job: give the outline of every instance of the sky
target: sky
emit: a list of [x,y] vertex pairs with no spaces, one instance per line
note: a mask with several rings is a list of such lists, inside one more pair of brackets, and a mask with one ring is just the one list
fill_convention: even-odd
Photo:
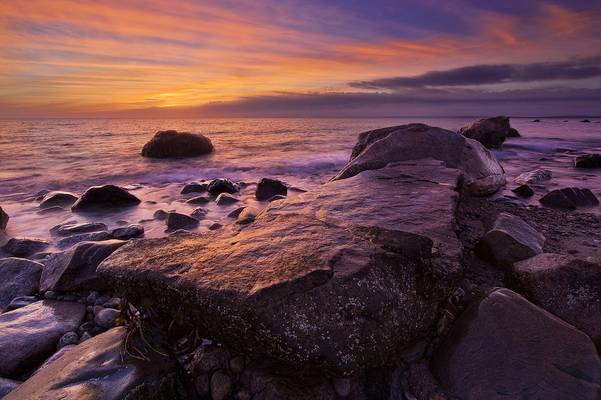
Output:
[[173,117],[384,116],[472,116],[505,114],[514,116],[601,115],[601,2],[581,0],[544,1],[528,0],[483,1],[471,0],[431,0],[409,1],[375,0],[238,0],[234,1],[176,0],[0,0],[0,118],[51,117]]

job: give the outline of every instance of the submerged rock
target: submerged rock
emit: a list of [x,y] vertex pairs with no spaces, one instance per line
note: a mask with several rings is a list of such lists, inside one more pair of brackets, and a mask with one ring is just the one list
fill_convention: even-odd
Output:
[[212,152],[214,148],[210,139],[204,135],[185,132],[179,132],[175,130],[158,131],[150,141],[145,144],[141,152],[142,157],[159,158],[192,157],[207,154]]
[[287,196],[287,186],[282,182],[278,180],[266,178],[262,178],[258,183],[255,195],[256,199],[260,201],[264,201],[269,199],[277,195]]
[[39,282],[43,267],[41,263],[19,258],[4,258],[0,260],[0,310],[7,308],[14,299],[21,296],[28,296],[36,292],[39,287]]
[[492,229],[487,232],[476,246],[476,253],[482,258],[489,260],[499,267],[508,267],[514,262],[529,258],[541,253],[545,241],[545,237],[520,218],[516,216],[506,213],[500,213],[494,223]]
[[462,313],[447,336],[440,345],[432,363],[433,372],[443,386],[449,391],[449,395],[466,400],[498,399],[519,400],[526,398],[552,400],[578,399],[583,400],[597,400],[601,391],[601,362],[594,345],[586,335],[551,314],[532,304],[517,294],[507,289],[497,289]]
[[39,207],[43,209],[47,209],[53,207],[63,207],[70,206],[78,200],[78,196],[76,194],[69,192],[56,191],[52,191],[44,195],[40,203]]
[[222,193],[227,193],[232,194],[238,192],[239,189],[237,185],[230,180],[226,178],[220,178],[214,180],[210,182],[207,189],[210,194],[216,196]]
[[48,356],[53,353],[61,336],[70,331],[76,330],[83,320],[85,313],[85,306],[79,303],[44,300],[15,310],[0,314],[0,360],[0,376],[13,378],[40,364]]
[[199,225],[199,220],[190,216],[183,214],[175,212],[169,212],[166,221],[167,228],[171,230],[175,230],[187,228],[193,228]]
[[54,254],[46,261],[44,269],[41,276],[40,285],[40,291],[67,291],[82,290],[86,289],[91,290],[100,290],[107,289],[106,285],[99,281],[96,274],[97,267],[101,262],[118,248],[125,244],[125,241],[115,240],[108,240],[99,242],[84,242],[69,250],[59,253]]
[[386,364],[405,346],[435,329],[441,300],[446,298],[460,271],[461,245],[454,232],[454,213],[459,172],[434,161],[422,161],[417,165],[410,163],[391,164],[380,169],[361,172],[351,178],[332,181],[313,191],[272,203],[250,224],[231,230],[212,231],[201,235],[189,234],[131,242],[100,264],[99,273],[136,305],[151,304],[153,310],[170,315],[181,315],[209,336],[241,352],[277,359],[293,365],[327,370],[341,377],[362,369]]
[[572,256],[546,253],[517,263],[513,265],[513,278],[516,289],[529,300],[577,328],[590,336],[599,348],[601,348],[601,288],[601,265],[599,261],[579,259]]
[[574,167],[579,168],[594,169],[601,168],[601,154],[588,154],[579,156],[574,159]]
[[8,214],[0,207],[0,231],[4,231],[6,228],[9,218]]
[[521,174],[515,178],[514,182],[520,185],[537,185],[541,184],[552,179],[552,173],[550,170],[542,169],[538,169]]
[[364,132],[359,135],[358,142],[353,149],[350,162],[332,179],[337,180],[351,177],[363,171],[380,169],[391,163],[412,160],[418,164],[428,158],[442,161],[449,168],[456,168],[462,172],[462,190],[473,195],[487,195],[495,192],[505,184],[504,170],[493,154],[479,143],[454,132],[422,124],[410,124]]
[[103,186],[95,186],[88,189],[83,194],[72,207],[72,211],[89,211],[97,209],[107,209],[107,210],[126,207],[136,206],[142,201],[123,188],[113,185],[105,185]]
[[471,139],[476,140],[481,143],[487,148],[501,148],[506,138],[511,135],[511,137],[520,137],[519,133],[514,129],[510,127],[509,117],[499,116],[497,117],[481,119],[463,127],[459,131],[459,133]]
[[13,256],[18,257],[27,257],[42,251],[46,249],[50,244],[47,240],[36,238],[11,238],[2,248],[3,251]]
[[144,236],[145,231],[143,226],[139,224],[133,224],[125,227],[117,228],[111,231],[111,235],[116,239],[122,240],[126,240],[134,238],[139,238]]
[[542,197],[539,200],[542,205],[549,207],[569,210],[573,210],[580,207],[591,207],[599,205],[599,201],[595,195],[588,189],[572,188],[555,189]]
[[69,350],[35,374],[10,394],[4,400],[27,400],[50,399],[75,400],[99,400],[146,399],[151,398],[149,394],[136,397],[135,393],[144,388],[153,395],[163,392],[160,385],[169,373],[173,371],[173,365],[168,359],[151,350],[147,351],[150,361],[144,361],[135,359],[121,349],[126,332],[123,327],[118,327],[90,339]]

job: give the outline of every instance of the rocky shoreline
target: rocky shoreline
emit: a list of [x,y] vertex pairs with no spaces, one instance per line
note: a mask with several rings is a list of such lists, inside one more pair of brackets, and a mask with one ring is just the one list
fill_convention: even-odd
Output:
[[[271,178],[262,178],[256,185],[224,179],[192,182],[181,188],[181,195],[197,207],[191,214],[157,210],[154,218],[165,222],[166,238],[144,239],[144,226],[130,223],[111,230],[101,222],[61,224],[51,229],[52,240],[3,237],[0,266],[0,354],[0,397],[10,400],[51,398],[74,399],[410,399],[601,399],[601,217],[585,212],[600,204],[588,187],[548,190],[545,185],[553,178],[543,170],[528,171],[513,182],[506,182],[503,168],[489,148],[501,148],[506,137],[520,136],[504,116],[476,121],[458,133],[417,123],[361,133],[347,164],[328,182],[308,193]],[[51,192],[37,194],[41,211],[70,208],[75,214],[135,207],[144,201],[120,186],[107,185],[89,188],[85,193]],[[145,146],[144,157],[200,156],[214,150],[209,138],[164,130]],[[207,215],[207,202],[227,209],[229,223],[214,223],[208,233],[189,232]],[[573,160],[575,168],[598,169],[598,154]],[[518,200],[535,192],[543,193],[538,207],[525,207]],[[260,207],[240,207],[241,193],[254,196]],[[516,198],[491,198],[504,187],[515,189]],[[11,218],[0,209],[0,236]]]

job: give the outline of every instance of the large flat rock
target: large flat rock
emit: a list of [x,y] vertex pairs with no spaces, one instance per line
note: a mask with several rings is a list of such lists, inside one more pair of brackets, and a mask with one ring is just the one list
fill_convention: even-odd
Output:
[[64,333],[77,329],[83,320],[86,311],[85,305],[77,303],[44,300],[0,315],[0,373],[2,377],[12,378],[38,365],[56,349],[57,342]]
[[460,173],[435,161],[423,160],[417,163],[392,164],[381,169],[363,172],[351,178],[327,183],[315,191],[273,203],[257,217],[254,223],[199,235],[192,234],[131,242],[116,251],[99,266],[97,273],[138,305],[180,316],[201,327],[206,334],[240,351],[272,357],[295,365],[325,369],[336,375],[346,375],[367,367],[385,364],[408,343],[431,332],[438,318],[439,305],[447,296],[460,270],[461,246],[453,231],[457,181]]
[[449,391],[449,395],[464,400],[513,400],[534,399],[557,400],[598,400],[601,396],[601,363],[593,342],[580,331],[508,289],[498,289],[471,306],[458,318],[447,337],[441,344],[433,360],[433,370],[440,383]]
[[172,365],[165,357],[161,357],[156,353],[149,353],[152,357],[151,361],[144,361],[125,356],[121,350],[125,331],[124,327],[117,327],[91,339],[67,351],[60,357],[36,373],[20,386],[11,392],[4,400],[31,400],[50,399],[73,400],[122,400],[136,388],[145,384],[158,386],[165,374],[171,371]]

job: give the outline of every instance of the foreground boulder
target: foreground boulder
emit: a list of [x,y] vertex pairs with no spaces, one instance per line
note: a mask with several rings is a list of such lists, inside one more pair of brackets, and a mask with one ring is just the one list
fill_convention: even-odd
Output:
[[88,189],[83,194],[72,207],[72,211],[89,211],[99,209],[110,209],[128,207],[138,205],[141,201],[135,196],[131,194],[126,190],[118,186],[112,185],[105,185],[103,186],[95,186]]
[[[108,400],[162,398],[172,398],[162,385],[167,385],[167,376],[173,369],[172,364],[165,358],[152,351],[147,352],[151,358],[147,361],[137,360],[121,350],[126,331],[124,327],[118,327],[97,336],[67,351],[60,357],[46,366],[9,394],[4,400],[28,400],[51,399],[74,400]],[[154,396],[161,392],[165,397]]]
[[509,117],[499,116],[497,117],[481,119],[463,127],[459,131],[459,133],[471,139],[476,140],[481,143],[487,148],[501,148],[504,142],[507,137],[519,137],[519,133],[514,129],[510,127]]
[[410,160],[431,159],[440,160],[449,168],[454,168],[460,170],[462,174],[462,190],[473,195],[487,195],[495,192],[505,184],[504,170],[491,152],[486,149],[479,143],[454,132],[422,124],[410,124],[364,132],[359,135],[358,142],[353,149],[350,162],[335,176],[334,180],[349,178],[365,170],[372,170],[382,168],[391,163]]
[[85,305],[77,303],[45,300],[8,312],[0,314],[0,360],[0,376],[4,377],[13,378],[40,364],[46,358],[53,353],[61,336],[68,332],[76,330],[83,320],[85,313]]
[[601,168],[601,154],[588,154],[579,156],[574,159],[574,167],[579,168],[594,169]]
[[0,231],[4,231],[6,228],[9,218],[8,214],[0,207]]
[[583,260],[572,256],[546,253],[514,264],[513,269],[513,279],[516,289],[529,300],[577,328],[590,336],[599,348],[601,348],[601,266],[598,260]]
[[481,258],[489,260],[499,267],[507,267],[515,262],[529,258],[541,253],[545,241],[545,237],[520,218],[516,216],[506,213],[500,213],[494,223],[492,229],[487,232],[479,242],[476,247],[476,252]]
[[104,284],[97,279],[96,270],[98,266],[101,262],[118,248],[125,244],[125,241],[115,240],[108,240],[99,242],[85,242],[81,243],[69,250],[59,253],[54,254],[46,261],[44,269],[41,276],[40,285],[40,291],[67,291],[82,290],[86,289],[91,290],[102,290],[107,288]]
[[11,255],[18,257],[27,257],[42,251],[46,249],[50,244],[47,240],[36,238],[10,238],[7,242],[2,248],[3,251]]
[[278,195],[287,196],[287,186],[282,182],[278,180],[267,178],[263,178],[258,182],[255,195],[257,200],[262,201],[268,200],[274,196]]
[[432,369],[441,384],[448,390],[451,397],[466,400],[499,399],[515,400],[530,399],[561,400],[570,399],[597,400],[601,394],[601,362],[594,345],[586,335],[551,314],[532,304],[517,294],[507,289],[497,289],[465,311],[454,324],[449,334],[441,344],[433,360]]
[[267,357],[305,368],[318,368],[342,377],[365,368],[387,364],[404,347],[416,339],[430,334],[437,324],[440,303],[446,298],[460,273],[461,245],[454,232],[456,192],[461,173],[433,160],[417,163],[392,163],[377,170],[365,171],[347,179],[332,181],[313,191],[272,203],[249,224],[202,234],[181,234],[166,238],[130,242],[107,258],[98,269],[100,275],[138,307],[149,307],[168,316],[162,320],[171,321],[176,314],[211,337],[241,352]]
[[571,188],[563,188],[554,190],[541,197],[539,201],[543,205],[548,207],[569,210],[573,210],[580,207],[591,207],[599,205],[599,201],[595,195],[589,189]]
[[58,191],[53,191],[44,195],[40,203],[39,207],[43,209],[47,209],[53,207],[63,207],[70,206],[78,200],[78,196],[74,193]]
[[0,310],[4,309],[10,304],[12,300],[18,297],[31,295],[38,290],[40,277],[42,271],[43,265],[37,262],[19,258],[4,258],[0,260]]
[[174,130],[158,131],[150,141],[145,144],[141,152],[142,157],[157,158],[192,157],[207,154],[213,151],[213,146],[211,140],[204,135],[185,132],[178,132]]

